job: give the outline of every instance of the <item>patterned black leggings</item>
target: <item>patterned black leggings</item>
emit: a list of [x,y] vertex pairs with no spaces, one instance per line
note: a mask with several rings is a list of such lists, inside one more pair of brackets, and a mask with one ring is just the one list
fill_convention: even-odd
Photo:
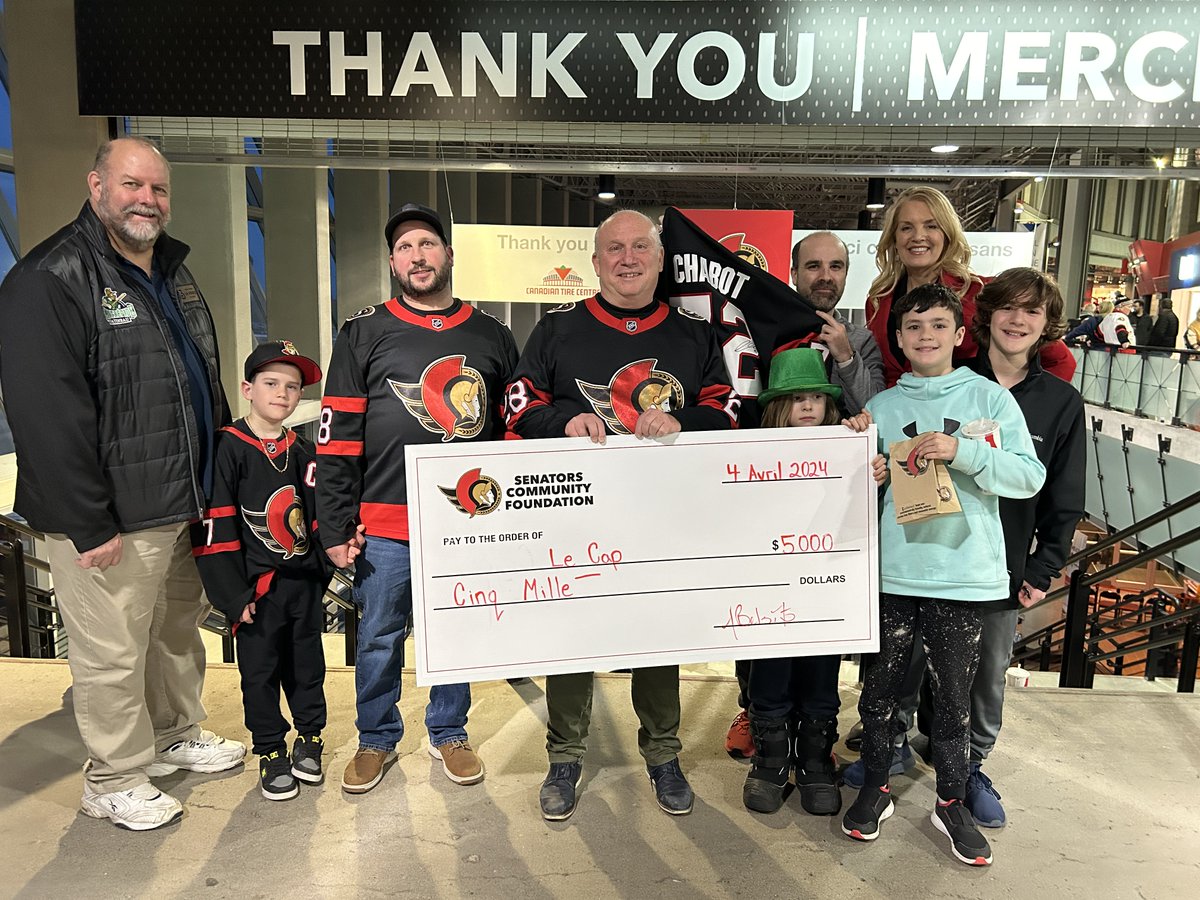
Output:
[[866,786],[881,787],[887,784],[894,736],[899,730],[896,715],[917,625],[926,654],[929,680],[934,694],[935,715],[931,732],[938,794],[942,800],[964,799],[967,776],[970,730],[970,693],[978,662],[983,613],[973,603],[880,594],[880,653],[867,673],[858,709],[864,725],[862,752]]

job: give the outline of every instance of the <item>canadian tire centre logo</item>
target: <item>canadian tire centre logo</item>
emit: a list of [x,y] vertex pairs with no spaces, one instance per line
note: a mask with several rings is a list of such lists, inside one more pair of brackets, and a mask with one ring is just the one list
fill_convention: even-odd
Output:
[[486,515],[496,510],[501,502],[504,493],[497,481],[491,477],[482,473],[480,468],[475,468],[462,474],[453,488],[439,485],[439,490],[455,508],[471,517],[478,515]]

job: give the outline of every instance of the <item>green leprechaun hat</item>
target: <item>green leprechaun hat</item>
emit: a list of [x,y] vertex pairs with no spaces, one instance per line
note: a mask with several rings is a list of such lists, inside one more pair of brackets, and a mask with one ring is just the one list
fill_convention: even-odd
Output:
[[758,403],[764,406],[777,397],[802,392],[822,392],[828,394],[836,401],[841,398],[842,388],[829,383],[826,373],[824,360],[820,351],[812,348],[798,348],[781,351],[771,359],[769,388],[758,395]]

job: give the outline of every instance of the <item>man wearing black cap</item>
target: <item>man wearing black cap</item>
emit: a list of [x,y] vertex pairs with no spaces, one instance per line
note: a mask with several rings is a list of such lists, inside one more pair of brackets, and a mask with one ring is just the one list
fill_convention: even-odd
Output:
[[13,268],[0,288],[0,375],[19,465],[14,509],[45,535],[57,603],[68,634],[75,718],[87,753],[81,811],[131,830],[152,830],[180,819],[182,805],[148,780],[181,769],[210,773],[239,765],[246,748],[202,729],[205,652],[197,626],[208,611],[192,556],[187,524],[200,515],[211,483],[213,434],[230,416],[221,387],[213,321],[200,290],[183,262],[190,248],[164,232],[171,215],[169,164],[154,144],[142,138],[123,138],[102,144],[87,178],[89,196],[76,219],[33,249]]
[[[439,214],[425,206],[409,202],[390,217],[384,232],[390,267],[401,289],[397,297],[354,313],[342,326],[330,364],[317,439],[319,472],[317,499],[321,542],[335,566],[344,567],[353,551],[357,528],[364,528],[367,542],[355,570],[355,599],[362,611],[356,661],[358,751],[346,767],[341,786],[348,793],[365,793],[379,784],[405,729],[396,704],[400,696],[403,649],[412,611],[404,450],[407,444],[500,439],[504,429],[499,407],[518,356],[512,334],[502,323],[454,298],[451,289],[452,252]],[[458,784],[472,784],[484,778],[484,766],[466,739],[469,684],[432,686],[425,718],[430,754],[441,761],[446,775]]]

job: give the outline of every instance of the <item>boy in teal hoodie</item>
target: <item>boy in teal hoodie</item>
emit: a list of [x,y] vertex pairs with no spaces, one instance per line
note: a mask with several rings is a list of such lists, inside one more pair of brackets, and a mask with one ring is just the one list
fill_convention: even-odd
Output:
[[[977,603],[1007,598],[1010,589],[998,505],[998,497],[1027,498],[1037,493],[1046,477],[1019,407],[1008,391],[968,369],[953,369],[951,356],[964,337],[961,301],[951,290],[933,283],[915,289],[894,304],[898,344],[913,368],[894,387],[871,398],[862,419],[876,423],[883,452],[893,443],[925,434],[913,451],[918,461],[942,460],[948,467],[962,510],[903,525],[896,522],[893,492],[886,491],[880,526],[880,653],[866,675],[859,708],[864,727],[862,754],[866,777],[858,798],[843,817],[842,831],[855,840],[872,841],[894,809],[888,785],[895,714],[917,627],[925,646],[936,711],[932,732],[938,799],[930,820],[949,839],[954,857],[969,865],[989,865],[992,852],[963,803],[968,772],[970,691],[978,662],[982,616]],[[997,445],[961,437],[962,428],[981,419],[998,423]]]

